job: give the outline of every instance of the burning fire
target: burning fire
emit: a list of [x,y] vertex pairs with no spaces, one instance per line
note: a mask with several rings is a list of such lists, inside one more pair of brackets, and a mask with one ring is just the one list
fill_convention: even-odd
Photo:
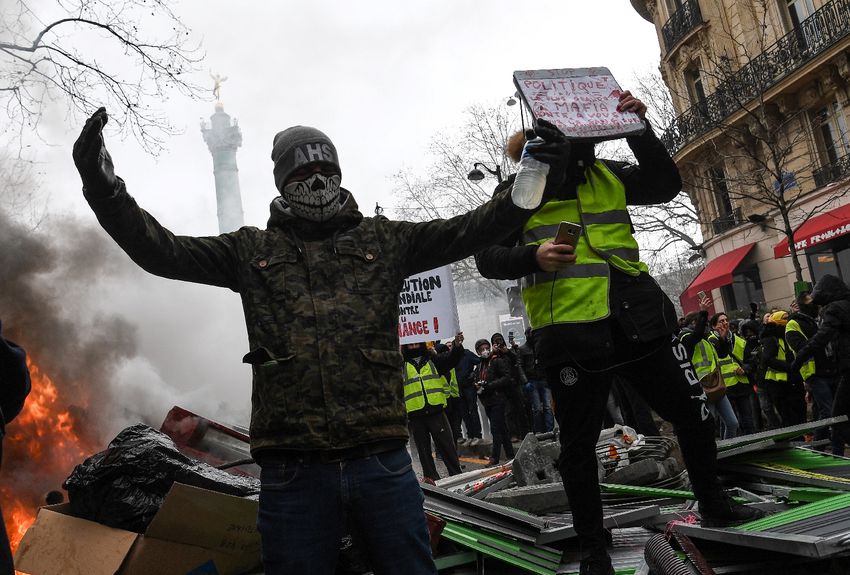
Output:
[[[34,521],[39,507],[45,504],[44,497],[48,491],[60,489],[62,482],[70,473],[74,466],[97,449],[87,445],[78,433],[74,409],[69,407],[69,398],[63,398],[51,378],[40,369],[29,357],[28,362],[32,381],[32,390],[21,413],[7,428],[7,434],[3,443],[2,477],[0,481],[0,505],[13,553],[27,530]],[[80,398],[72,398],[78,404]]]

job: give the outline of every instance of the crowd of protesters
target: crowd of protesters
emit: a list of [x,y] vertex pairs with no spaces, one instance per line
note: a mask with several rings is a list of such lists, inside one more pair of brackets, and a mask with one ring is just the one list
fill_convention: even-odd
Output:
[[[717,439],[726,439],[850,413],[850,392],[844,383],[850,376],[850,288],[835,276],[824,276],[811,291],[804,291],[789,303],[788,310],[774,308],[762,314],[754,302],[750,307],[749,317],[734,319],[721,310],[709,316],[706,310],[691,312],[679,320],[678,338],[686,347],[715,419]],[[514,444],[529,432],[546,433],[556,428],[551,389],[535,356],[531,330],[526,330],[524,342],[519,346],[511,332],[506,341],[501,332],[475,342],[474,351],[462,348],[463,337],[447,343],[416,347],[418,367],[428,363],[421,357],[427,350],[432,363],[439,364],[440,388],[445,393],[437,410],[425,409],[427,413],[438,411],[445,430],[438,425],[433,434],[434,443],[450,474],[458,473],[457,446],[476,446],[482,442],[482,417],[486,417],[493,443],[488,462],[491,466],[514,457]],[[652,411],[626,381],[616,380],[610,391],[604,426],[626,425],[645,435],[661,435]],[[850,439],[850,425],[840,424],[816,430],[812,438],[818,448],[842,455]],[[419,455],[426,453],[426,477],[438,479],[430,457],[431,438],[419,431],[421,413],[409,413],[413,443],[424,443]],[[443,453],[452,445],[453,453]]]
[[463,347],[463,334],[446,343],[402,345],[402,353],[405,359],[405,399],[411,436],[427,479],[440,479],[431,452],[432,440],[439,457],[443,460],[450,476],[460,472],[457,453],[457,446],[476,446],[482,442],[482,415],[486,418],[492,438],[492,447],[487,464],[494,465],[500,463],[503,451],[506,461],[514,457],[513,443],[522,440],[528,432],[542,433],[554,431],[554,425],[551,391],[541,375],[527,331],[525,341],[521,346],[510,332],[507,342],[501,333],[495,333],[489,340],[481,339],[476,342],[474,352]]
[[[749,318],[731,319],[723,310],[710,315],[704,310],[692,312],[680,319],[679,338],[690,352],[694,368],[706,394],[717,425],[717,437],[725,439],[850,413],[846,381],[850,374],[850,289],[838,277],[827,275],[819,280],[813,290],[800,293],[789,305],[787,310],[775,308],[761,315],[756,303],[751,304]],[[816,430],[813,438],[818,448],[842,455],[850,437],[847,423]]]

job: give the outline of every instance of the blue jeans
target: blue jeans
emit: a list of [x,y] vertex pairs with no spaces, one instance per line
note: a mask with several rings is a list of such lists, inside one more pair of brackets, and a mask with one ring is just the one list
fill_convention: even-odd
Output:
[[552,408],[552,399],[551,392],[545,380],[537,380],[529,379],[526,388],[529,392],[532,408],[533,419],[532,424],[534,433],[539,433],[552,431],[554,427],[554,416]]
[[262,460],[258,528],[261,535],[263,564],[267,575],[288,575],[293,574],[334,575],[341,541],[348,525],[357,543],[361,545],[375,574],[435,575],[437,571],[432,558],[427,525],[423,509],[424,496],[418,483],[407,451],[403,448],[363,458],[330,463],[301,460],[295,457],[267,458]]
[[752,398],[754,394],[751,387],[746,383],[739,383],[734,387],[741,386],[747,386],[749,392],[745,393],[727,391],[727,397],[738,419],[740,425],[739,430],[739,435],[746,435],[755,433],[755,427],[753,413],[753,403]]
[[719,419],[721,432],[721,439],[728,439],[736,437],[739,425],[738,421],[728,397],[725,395],[718,401],[713,403],[709,402],[708,405],[709,409],[715,418]]

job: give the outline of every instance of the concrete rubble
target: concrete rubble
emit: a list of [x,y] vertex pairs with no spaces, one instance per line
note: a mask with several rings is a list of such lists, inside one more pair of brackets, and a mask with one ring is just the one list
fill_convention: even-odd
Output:
[[[717,442],[721,480],[728,494],[740,502],[769,512],[767,518],[731,528],[701,528],[698,509],[675,441],[667,437],[644,437],[621,425],[601,432],[597,450],[605,519],[611,538],[610,552],[617,574],[718,573],[760,574],[765,573],[850,573],[850,459],[817,451],[819,446],[803,442],[803,435],[847,418],[841,417]],[[479,469],[445,479],[426,490],[426,510],[446,519],[437,565],[450,565],[450,557],[464,556],[483,573],[488,565],[500,565],[494,572],[554,574],[563,557],[568,572],[579,573],[579,555],[572,529],[570,508],[556,463],[561,449],[555,434],[526,435],[512,462],[498,467]],[[451,499],[437,497],[435,489],[458,495]],[[524,519],[524,528],[517,527],[517,517]],[[486,513],[477,505],[488,504]]]
[[[669,437],[645,437],[621,425],[601,431],[596,451],[603,506],[603,524],[610,539],[609,550],[617,575],[740,573],[744,575],[829,573],[850,573],[850,459],[818,451],[816,445],[801,441],[806,433],[845,420],[844,416],[717,442],[720,479],[731,498],[769,513],[765,518],[732,528],[708,528],[700,526],[700,515],[675,440]],[[471,470],[422,487],[437,567],[441,573],[457,575],[476,573],[554,575],[555,571],[578,574],[580,557],[568,499],[558,469],[560,446],[556,433],[526,435],[512,460],[500,465],[483,467],[483,457],[491,447],[485,443],[470,446],[461,454]],[[183,453],[239,476],[255,480],[258,470],[248,454],[246,430],[223,426],[175,407],[161,427]],[[221,574],[246,575],[263,573],[244,566],[259,563],[259,539],[255,527],[256,501],[230,501],[233,497],[174,484],[172,500],[199,500],[213,511],[223,504],[214,502],[229,497],[224,503],[245,506],[244,555],[235,558],[229,549],[216,549],[219,539],[191,543],[210,552]],[[340,544],[340,574],[368,575],[366,555],[347,533]],[[19,554],[35,575],[55,573],[42,567],[44,546],[53,544],[45,540],[29,546],[30,557]],[[47,509],[32,538],[69,520],[60,505]],[[64,555],[91,553],[98,547],[81,543]],[[171,562],[177,564],[184,555],[174,542]],[[146,535],[139,535],[137,546],[143,545]]]

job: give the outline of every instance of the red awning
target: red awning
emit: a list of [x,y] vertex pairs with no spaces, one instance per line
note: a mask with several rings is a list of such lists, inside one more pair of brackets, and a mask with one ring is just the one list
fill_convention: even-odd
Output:
[[685,290],[685,294],[690,298],[696,297],[700,291],[708,292],[712,289],[733,283],[733,279],[732,275],[734,271],[751,250],[755,243],[737,248],[722,255],[710,261],[700,273]]
[[[797,250],[804,250],[844,235],[850,233],[850,204],[847,204],[811,218],[805,222],[794,231],[795,246]],[[774,247],[774,257],[779,258],[790,254],[787,237]]]

